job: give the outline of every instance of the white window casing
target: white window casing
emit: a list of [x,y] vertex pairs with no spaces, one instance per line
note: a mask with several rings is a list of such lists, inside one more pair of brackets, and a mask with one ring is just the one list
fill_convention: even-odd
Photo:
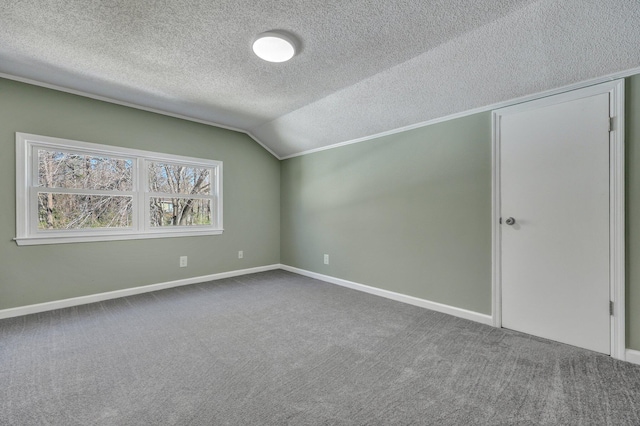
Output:
[[[16,132],[16,236],[15,240],[18,245],[31,245],[173,237],[212,235],[220,234],[223,232],[222,161],[196,158],[118,147]],[[87,188],[49,187],[43,186],[39,181],[39,164],[38,151],[43,149],[70,154],[98,156],[119,160],[127,160],[131,166],[132,190],[108,190]],[[38,193],[49,193],[58,195],[105,196],[109,198],[126,197],[131,199],[131,226],[69,229],[43,229],[39,226]],[[170,192],[152,192],[149,183],[149,166],[153,163],[160,163],[166,165],[209,171],[209,186],[206,192],[190,193]],[[195,201],[205,205],[209,201],[210,217],[210,224],[158,226],[151,226],[151,198],[181,199]]]

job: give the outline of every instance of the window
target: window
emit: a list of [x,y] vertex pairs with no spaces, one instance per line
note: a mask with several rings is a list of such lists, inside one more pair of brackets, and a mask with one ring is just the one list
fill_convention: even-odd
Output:
[[17,201],[17,244],[23,245],[202,235],[222,234],[222,162],[129,149],[27,134],[16,133]]

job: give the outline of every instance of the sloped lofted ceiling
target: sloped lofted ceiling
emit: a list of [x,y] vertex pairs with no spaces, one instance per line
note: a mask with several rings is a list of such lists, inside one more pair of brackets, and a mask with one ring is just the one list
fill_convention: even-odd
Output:
[[[0,6],[0,73],[58,86],[245,131],[280,158],[397,129],[452,114],[635,68],[640,66],[640,0],[322,0],[220,0],[4,0]],[[251,43],[257,34],[274,29],[287,31],[299,37],[303,49],[290,62],[275,64],[262,61],[252,53]]]

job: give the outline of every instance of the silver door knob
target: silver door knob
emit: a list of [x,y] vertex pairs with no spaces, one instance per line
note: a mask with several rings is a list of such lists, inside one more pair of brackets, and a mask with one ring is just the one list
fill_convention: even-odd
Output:
[[505,223],[508,225],[513,225],[517,222],[516,221],[513,217],[510,217],[506,219]]

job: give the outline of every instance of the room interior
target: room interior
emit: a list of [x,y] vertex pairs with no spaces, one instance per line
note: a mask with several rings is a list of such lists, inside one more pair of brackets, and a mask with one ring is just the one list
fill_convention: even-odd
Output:
[[[0,218],[0,341],[24,343],[25,330],[33,330],[31,344],[42,338],[50,356],[55,350],[55,333],[37,328],[72,320],[98,330],[100,316],[87,309],[98,306],[110,317],[135,321],[142,312],[160,310],[173,296],[183,305],[166,308],[173,320],[155,331],[182,329],[176,313],[196,318],[210,330],[220,324],[227,328],[197,336],[211,351],[216,339],[242,344],[243,362],[270,360],[270,345],[252,354],[250,342],[233,337],[234,326],[256,341],[270,333],[266,326],[248,331],[259,322],[243,323],[253,306],[260,314],[260,323],[286,328],[285,318],[270,316],[266,305],[287,312],[287,302],[278,291],[289,292],[299,326],[277,342],[301,349],[286,354],[288,364],[298,355],[309,372],[300,379],[316,385],[298,386],[303,403],[288,392],[276,393],[281,400],[261,400],[251,380],[268,389],[269,383],[248,373],[232,392],[224,414],[201,404],[222,396],[202,394],[193,406],[174,407],[157,418],[129,406],[131,423],[187,424],[185,413],[201,410],[204,417],[189,419],[196,425],[208,418],[235,424],[265,424],[449,424],[499,421],[606,422],[615,417],[588,417],[586,404],[598,413],[625,412],[616,420],[632,424],[640,418],[637,394],[640,358],[640,176],[640,120],[640,7],[636,1],[563,1],[551,0],[360,2],[165,2],[7,2],[0,13],[0,194],[4,194],[5,212]],[[618,359],[554,346],[494,326],[492,236],[493,110],[614,80],[624,80],[624,153],[624,348]],[[224,164],[224,231],[219,235],[35,245],[16,245],[16,132],[220,161]],[[456,395],[454,362],[431,380],[448,383],[434,419],[425,414],[433,400],[410,397],[412,387],[386,390],[383,377],[361,379],[378,397],[368,395],[366,408],[348,410],[329,398],[340,380],[338,359],[358,364],[357,351],[374,351],[368,339],[380,332],[391,346],[394,331],[409,337],[402,345],[441,345],[466,373],[487,367],[487,380],[505,372],[459,358],[468,348],[413,334],[418,324],[442,337],[438,327],[470,341],[487,339],[493,343],[477,352],[499,363],[495,348],[507,341],[520,357],[527,351],[574,366],[577,359],[621,386],[606,389],[568,415],[551,406],[529,408],[516,416],[528,375],[507,386],[513,396],[498,415]],[[252,45],[258,35],[274,29],[290,36],[296,51],[288,62],[271,63],[254,56]],[[317,342],[304,341],[305,333],[333,342],[338,329],[357,347],[334,352],[337,344],[317,359],[301,356],[318,351]],[[0,348],[0,373],[16,378],[17,346]],[[123,413],[106,410],[99,417],[76,418],[72,423],[117,424]],[[228,293],[242,314],[213,310],[207,319],[208,306],[225,308],[218,298]],[[34,405],[3,407],[8,416],[39,412]],[[166,351],[206,369],[200,359],[174,348]],[[548,393],[545,381],[531,383],[532,395]],[[412,362],[441,362],[434,354],[422,360],[417,349]],[[241,404],[243,388],[260,404]],[[18,384],[4,390],[28,401]],[[404,402],[385,406],[395,391]],[[122,325],[103,324],[111,337]],[[274,405],[292,417],[268,414]],[[324,392],[325,399],[312,405],[314,392]],[[362,364],[374,370],[378,364],[368,357]],[[222,364],[234,355],[218,350]],[[24,424],[46,422],[34,414]],[[374,346],[391,359],[403,357]],[[179,267],[179,257],[188,256],[188,267]],[[343,393],[357,394],[357,387],[342,388]],[[552,391],[565,396],[572,393],[560,387]],[[293,399],[297,417],[286,410]],[[43,410],[56,411],[54,399]],[[353,304],[362,314],[346,313]],[[72,420],[54,416],[53,424]],[[89,347],[86,357],[100,356]]]

